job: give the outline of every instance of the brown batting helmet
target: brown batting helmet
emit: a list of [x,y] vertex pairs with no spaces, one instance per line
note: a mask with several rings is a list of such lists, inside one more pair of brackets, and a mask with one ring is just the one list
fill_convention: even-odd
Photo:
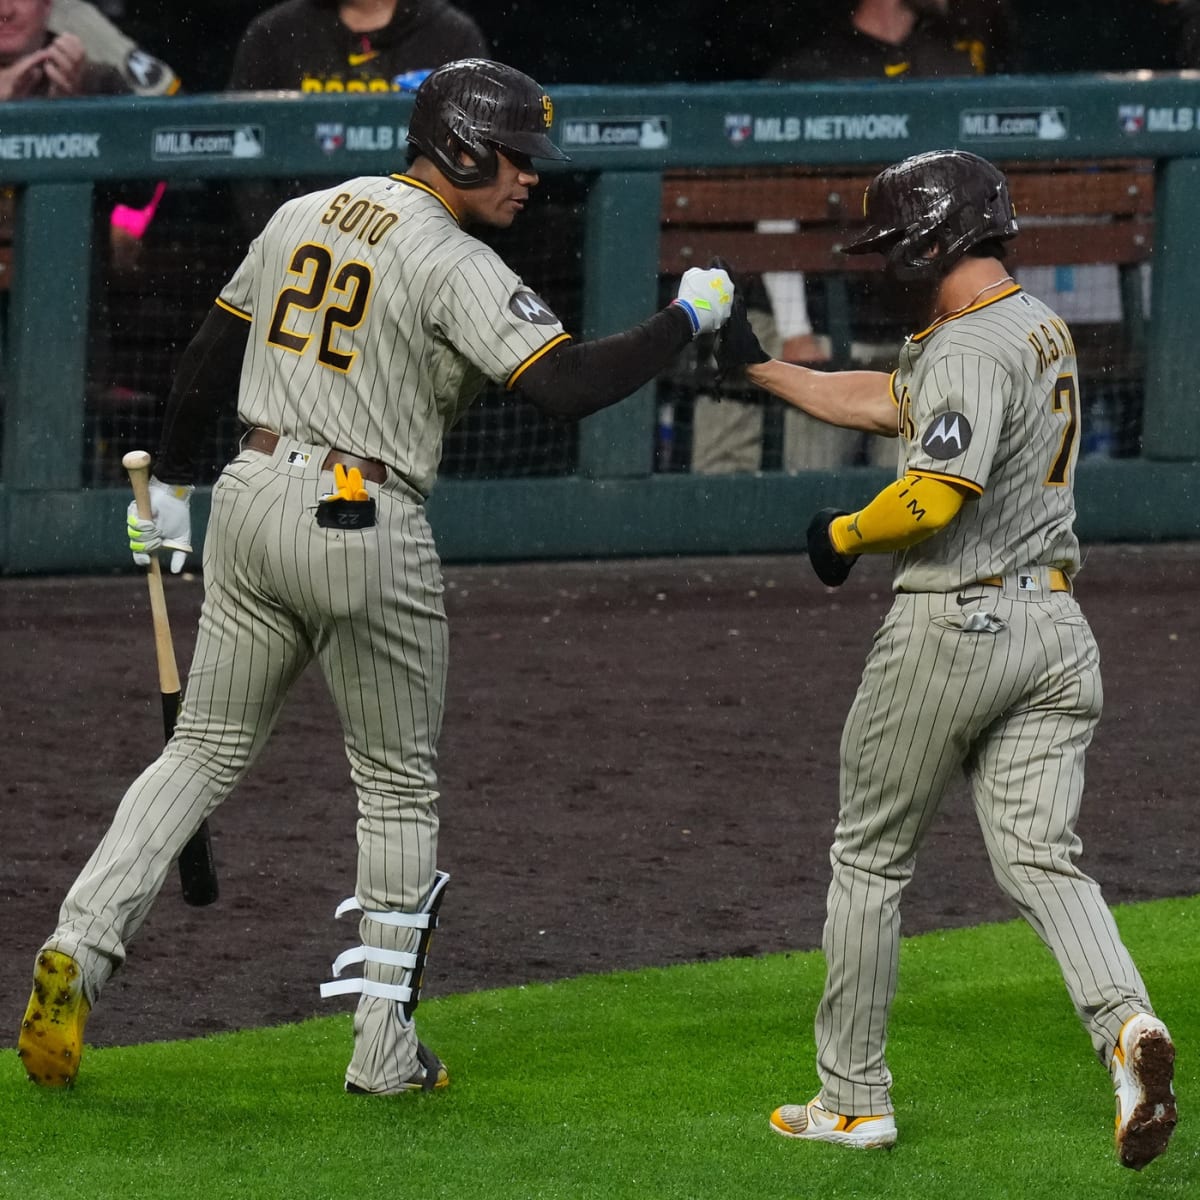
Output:
[[989,161],[960,149],[920,153],[880,172],[867,188],[863,204],[868,227],[845,247],[846,254],[880,253],[886,255],[888,272],[898,279],[925,279],[944,274],[973,246],[986,240],[1013,238],[1018,229],[1005,175]]
[[424,154],[454,185],[463,188],[481,187],[496,177],[498,150],[515,161],[536,159],[565,160],[569,158],[548,137],[553,118],[553,103],[532,78],[513,68],[490,60],[475,58],[454,61],[435,70],[418,88],[407,135],[411,157]]

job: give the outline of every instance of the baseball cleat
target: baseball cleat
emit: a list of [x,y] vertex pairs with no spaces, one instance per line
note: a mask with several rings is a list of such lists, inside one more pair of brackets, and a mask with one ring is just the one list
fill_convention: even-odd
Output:
[[1131,1018],[1123,1025],[1114,1049],[1111,1066],[1116,1102],[1115,1142],[1118,1155],[1123,1166],[1139,1170],[1166,1150],[1177,1121],[1177,1107],[1172,1085],[1175,1049],[1166,1026],[1158,1018],[1142,1013]]
[[856,1117],[842,1115],[823,1108],[816,1097],[805,1105],[783,1105],[771,1114],[770,1125],[772,1131],[784,1137],[826,1142],[860,1149],[889,1148],[897,1141],[897,1131],[894,1117],[891,1113]]
[[446,1067],[437,1055],[422,1043],[418,1041],[417,1056],[421,1069],[398,1087],[384,1092],[373,1092],[349,1081],[345,1083],[345,1091],[352,1094],[373,1095],[395,1095],[418,1091],[431,1091],[448,1087],[450,1081]]
[[83,1030],[91,1007],[82,990],[82,973],[77,962],[67,954],[53,950],[43,950],[38,956],[35,967],[32,994],[22,1024],[18,1040],[18,1055],[30,1079],[43,1087],[64,1087],[72,1084],[78,1071],[83,1048]]

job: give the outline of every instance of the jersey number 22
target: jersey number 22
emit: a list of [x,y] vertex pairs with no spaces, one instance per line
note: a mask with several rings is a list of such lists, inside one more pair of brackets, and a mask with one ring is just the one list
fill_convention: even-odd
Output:
[[318,243],[305,243],[296,248],[289,264],[289,272],[301,276],[301,286],[286,287],[279,292],[266,342],[291,353],[302,355],[313,340],[313,335],[299,333],[288,327],[291,308],[314,313],[323,309],[317,353],[318,361],[325,367],[344,373],[350,370],[358,351],[338,349],[335,343],[339,330],[353,330],[362,324],[367,311],[373,280],[372,268],[360,261],[352,260],[335,267],[332,254],[328,247]]

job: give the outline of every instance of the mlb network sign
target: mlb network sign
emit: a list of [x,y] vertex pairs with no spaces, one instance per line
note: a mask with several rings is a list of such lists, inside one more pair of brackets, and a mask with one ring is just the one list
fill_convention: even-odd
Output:
[[795,115],[755,116],[748,114],[726,114],[724,123],[725,135],[733,143],[787,143],[801,141],[846,141],[903,140],[909,137],[909,113],[870,113],[866,114],[816,114],[803,117]]

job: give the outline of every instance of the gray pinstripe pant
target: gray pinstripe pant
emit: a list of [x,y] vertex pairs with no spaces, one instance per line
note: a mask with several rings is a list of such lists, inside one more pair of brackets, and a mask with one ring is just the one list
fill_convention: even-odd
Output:
[[[290,687],[315,657],[340,715],[359,811],[356,897],[364,909],[418,911],[434,880],[437,840],[436,745],[442,721],[447,658],[447,635],[440,565],[421,501],[396,479],[367,487],[378,503],[378,523],[373,529],[344,531],[318,528],[314,516],[318,497],[332,490],[332,473],[319,469],[326,450],[282,439],[272,456],[246,450],[228,465],[215,486],[204,552],[205,596],[186,693],[174,736],[162,754],[127,790],[108,831],[63,902],[58,929],[46,945],[72,954],[81,963],[87,993],[94,1001],[150,909],[174,859],[202,820],[226,797],[264,747]],[[362,997],[355,1018],[355,1051],[346,1078],[369,1090],[391,1090],[416,1070],[416,1034],[400,1019],[396,1002]],[[359,928],[364,943],[392,950],[413,950],[419,934],[363,918]],[[387,983],[403,983],[404,970],[368,962],[366,976]],[[279,797],[280,821],[286,821],[286,797]]]
[[[842,734],[839,818],[831,854],[833,870],[823,941],[828,976],[815,1021],[818,1068],[825,1105],[847,1116],[891,1112],[891,1076],[885,1060],[888,1015],[895,992],[900,931],[899,900],[913,872],[916,853],[954,773],[966,771],[995,878],[1055,956],[1078,1015],[1089,1031],[1096,1052],[1105,1063],[1125,1019],[1150,1007],[1145,986],[1121,939],[1097,884],[1074,865],[1082,845],[1075,833],[1084,779],[1084,756],[1103,707],[1098,651],[1089,626],[1071,595],[1058,593],[1034,599],[1007,581],[1003,589],[970,588],[981,599],[960,609],[953,594],[899,594],[877,635]],[[991,611],[1004,625],[996,632],[967,632],[962,625],[972,611]]]

